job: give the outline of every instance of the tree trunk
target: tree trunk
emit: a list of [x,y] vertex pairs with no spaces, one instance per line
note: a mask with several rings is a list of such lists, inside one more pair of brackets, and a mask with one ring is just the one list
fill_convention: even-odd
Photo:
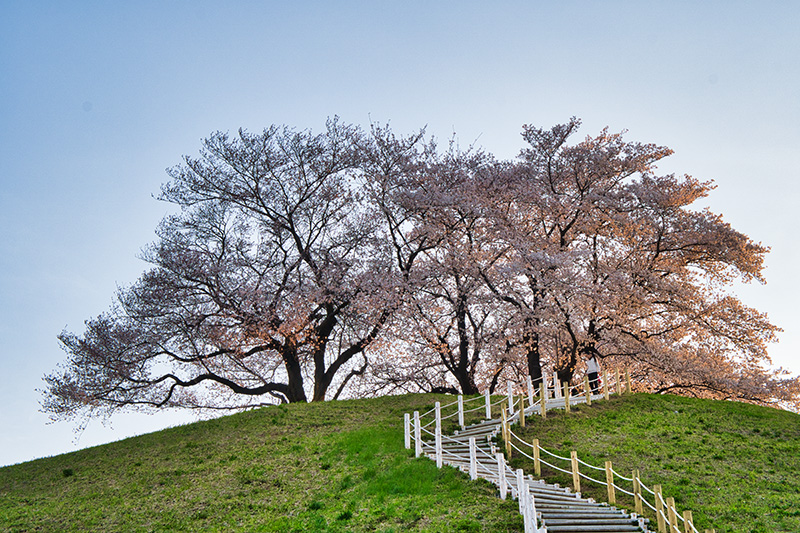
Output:
[[559,363],[556,372],[559,382],[562,383],[566,382],[571,383],[577,364],[577,348],[574,346],[570,348],[566,347],[562,348],[562,356],[559,360]]
[[527,351],[526,355],[528,371],[533,385],[537,390],[542,382],[541,353],[540,355],[539,337],[538,332],[535,331],[525,332],[525,344],[527,347]]
[[286,396],[289,403],[307,402],[307,397],[304,388],[302,370],[299,360],[296,346],[293,339],[289,339],[283,348],[282,355],[284,362],[284,366],[287,372],[287,379],[288,391]]
[[459,367],[454,374],[459,384],[462,394],[467,395],[478,394],[479,392],[474,380],[474,373],[465,368]]

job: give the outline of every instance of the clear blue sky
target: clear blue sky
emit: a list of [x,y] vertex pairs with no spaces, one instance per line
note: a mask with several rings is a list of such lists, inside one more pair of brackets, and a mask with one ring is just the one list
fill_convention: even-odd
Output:
[[521,149],[521,124],[549,126],[576,116],[583,119],[582,135],[627,129],[629,139],[664,144],[677,151],[660,169],[715,180],[718,187],[707,203],[739,230],[772,247],[767,272],[768,285],[742,288],[738,294],[786,330],[771,352],[776,363],[800,371],[798,244],[800,177],[797,160],[800,133],[800,2],[478,1],[211,2],[207,1],[59,2],[0,0],[0,377],[0,465],[55,454],[190,420],[190,415],[120,416],[110,429],[95,421],[75,444],[70,424],[46,425],[47,417],[39,412],[41,378],[65,359],[55,337],[63,328],[82,332],[83,321],[107,309],[117,285],[132,283],[146,266],[136,258],[169,208],[152,198],[183,154],[197,154],[201,140],[215,130],[260,129],[274,122],[318,130],[335,113],[347,122],[390,121],[397,132],[409,132],[423,126],[440,138],[456,133],[462,144],[476,143],[506,159]]

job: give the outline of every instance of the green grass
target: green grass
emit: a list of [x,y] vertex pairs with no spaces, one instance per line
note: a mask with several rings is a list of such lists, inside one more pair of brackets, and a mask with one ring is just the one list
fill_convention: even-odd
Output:
[[[495,488],[487,482],[469,482],[467,476],[451,468],[436,469],[434,461],[413,458],[413,452],[403,449],[403,413],[430,409],[435,401],[452,402],[452,396],[412,395],[399,397],[271,407],[175,428],[93,448],[0,469],[0,531],[465,531],[488,532],[523,531],[516,502],[497,500]],[[573,413],[550,412],[546,421],[529,416],[526,439],[540,438],[542,446],[565,455],[575,448],[583,460],[599,466],[611,459],[616,470],[626,474],[637,467],[646,485],[663,484],[665,495],[675,497],[679,510],[692,509],[698,530],[714,527],[717,532],[800,532],[800,415],[738,403],[638,394],[573,408]],[[604,501],[605,489],[589,488],[584,480],[583,493]],[[554,476],[549,479],[569,486],[571,478]],[[532,470],[531,465],[517,458],[513,464]]]
[[437,469],[431,460],[413,458],[413,451],[403,449],[403,412],[432,408],[433,402],[447,397],[415,395],[400,397],[271,407],[175,428],[80,451],[0,469],[0,531],[386,531],[467,531],[472,532],[523,531],[516,503],[496,500],[494,487],[487,482],[470,483],[467,476],[451,468]]
[[[582,406],[568,415],[563,412],[549,412],[547,420],[529,418],[523,434],[528,442],[538,438],[542,447],[568,457],[571,450],[577,450],[579,458],[590,464],[602,467],[605,461],[612,461],[615,470],[631,478],[632,469],[639,469],[642,481],[648,486],[662,484],[665,497],[674,497],[679,511],[692,510],[696,529],[715,528],[717,532],[800,532],[800,415],[774,409],[734,402],[703,400],[667,395],[636,394],[593,403],[592,407]],[[606,489],[582,480],[582,493],[607,502]],[[571,487],[571,477],[544,469],[545,478]],[[533,470],[530,461],[514,459],[515,466]],[[604,473],[581,469],[596,479],[605,480]],[[633,508],[632,500],[617,497],[625,507]]]

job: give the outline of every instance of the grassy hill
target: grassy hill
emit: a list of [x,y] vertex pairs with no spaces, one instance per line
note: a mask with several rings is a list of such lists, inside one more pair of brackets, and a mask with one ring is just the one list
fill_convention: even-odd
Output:
[[515,502],[499,502],[490,483],[471,484],[454,469],[437,470],[432,460],[416,459],[403,446],[403,412],[430,408],[437,399],[452,401],[452,397],[413,395],[401,397],[270,407],[170,429],[88,449],[0,469],[0,531],[282,531],[483,531],[488,532],[523,531]]
[[[486,482],[469,483],[468,477],[450,468],[436,470],[434,462],[418,458],[403,448],[402,413],[426,409],[438,399],[450,402],[452,397],[429,395],[271,407],[175,428],[54,457],[0,468],[0,531],[523,531],[515,502],[496,500],[494,487]],[[800,531],[800,415],[749,405],[666,396],[632,395],[549,416],[547,421],[529,420],[528,435],[538,437],[545,448],[562,451],[576,448],[581,458],[596,465],[611,459],[619,472],[640,468],[645,484],[661,483],[682,509],[693,509],[697,528],[715,527],[717,531]]]
[[[612,461],[614,470],[630,477],[632,470],[639,469],[642,481],[651,488],[656,484],[662,484],[665,497],[674,497],[679,510],[692,509],[696,529],[716,528],[716,532],[800,532],[800,414],[736,402],[703,400],[667,395],[635,394],[573,408],[571,414],[549,412],[547,421],[534,417],[520,433],[528,443],[539,437],[541,447],[565,457],[574,449],[583,461],[602,468],[605,461]],[[582,482],[582,492],[601,501],[607,501],[606,488]],[[571,478],[543,469],[543,474],[565,486],[571,486]],[[533,472],[532,462],[517,458],[511,463]],[[623,496],[618,501],[633,509],[633,501]],[[595,478],[605,480],[604,473],[586,472]]]

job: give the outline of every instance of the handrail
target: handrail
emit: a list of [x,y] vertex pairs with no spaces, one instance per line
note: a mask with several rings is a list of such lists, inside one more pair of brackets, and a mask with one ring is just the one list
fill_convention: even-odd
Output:
[[[437,464],[441,465],[443,454],[449,458],[460,457],[440,448],[443,442],[464,444],[464,438],[470,435],[442,435],[442,421],[458,418],[457,424],[465,429],[465,415],[485,410],[484,422],[497,423],[496,431],[502,431],[509,455],[512,450],[533,461],[572,476],[576,485],[581,478],[607,488],[610,500],[615,500],[616,490],[635,499],[638,515],[646,507],[656,514],[661,531],[673,533],[699,533],[692,523],[691,512],[678,513],[673,498],[665,498],[657,485],[652,489],[644,485],[635,470],[632,478],[614,470],[609,461],[604,468],[582,461],[574,451],[570,457],[563,457],[542,447],[538,442],[528,443],[509,428],[514,423],[523,424],[526,417],[540,415],[544,417],[548,409],[561,408],[569,412],[571,406],[583,403],[587,404],[631,389],[629,373],[616,370],[610,375],[604,370],[601,391],[595,392],[589,388],[588,378],[584,379],[583,392],[575,394],[564,384],[563,390],[555,386],[555,375],[552,384],[545,377],[536,394],[529,377],[527,385],[527,394],[518,392],[526,387],[516,387],[517,395],[509,382],[506,395],[496,395],[494,399],[488,393],[465,399],[460,395],[456,401],[442,405],[437,401],[435,407],[421,414],[415,411],[413,430],[410,415],[406,414],[406,447],[410,449],[412,441],[418,455],[425,450],[436,453]],[[493,467],[479,461],[478,455],[491,461],[497,460],[483,448],[476,447],[470,466],[470,475],[479,468],[484,472],[493,472]],[[518,492],[517,473],[503,460],[502,474],[498,471],[497,484],[503,477],[513,495]],[[523,512],[523,502],[519,508],[526,521],[525,531],[537,532],[535,516],[528,524],[530,510]],[[580,470],[579,465],[589,469],[606,473],[606,481],[595,479]],[[541,455],[572,463],[572,469],[564,469],[543,459]],[[616,482],[630,483],[634,486],[631,492]],[[425,441],[423,433],[436,439],[436,444]],[[535,451],[536,457],[531,457],[521,446]],[[480,404],[468,409],[463,406],[474,402]],[[500,405],[500,417],[492,417]],[[501,488],[501,497],[505,498],[505,489]],[[457,405],[452,412],[442,413]],[[497,452],[498,461],[504,454]],[[536,507],[530,497],[530,506]],[[648,493],[654,503],[649,502]]]
[[[614,482],[615,479],[633,483],[635,478],[621,475],[611,468],[611,464],[607,462],[607,468],[602,468],[578,459],[574,451],[572,457],[563,457],[539,445],[537,440],[532,443],[527,442],[508,427],[504,430],[509,440],[510,447],[528,459],[545,465],[554,470],[580,478],[608,488],[610,494],[614,494],[610,487],[637,500],[636,486],[630,491]],[[687,516],[691,516],[690,512],[685,512],[683,516],[678,512],[670,498],[665,500],[661,493],[650,489],[639,480],[638,485],[639,490],[638,499],[640,501],[658,515],[670,532],[684,533],[690,530],[695,533],[699,533],[692,523],[690,517],[687,525]],[[542,453],[559,460],[571,462],[574,457],[575,463],[599,471],[606,471],[609,481],[597,480],[577,469],[569,470],[561,468],[546,461],[541,458]],[[657,505],[652,505],[647,499],[642,497],[643,492],[649,493],[662,502],[660,512]],[[517,445],[516,440],[521,445],[538,451],[539,458],[533,457]],[[684,525],[684,530],[678,528],[680,522]],[[509,418],[508,425],[513,421]],[[614,495],[609,499],[615,499]],[[608,503],[616,503],[614,500]],[[665,513],[664,509],[670,512]]]

